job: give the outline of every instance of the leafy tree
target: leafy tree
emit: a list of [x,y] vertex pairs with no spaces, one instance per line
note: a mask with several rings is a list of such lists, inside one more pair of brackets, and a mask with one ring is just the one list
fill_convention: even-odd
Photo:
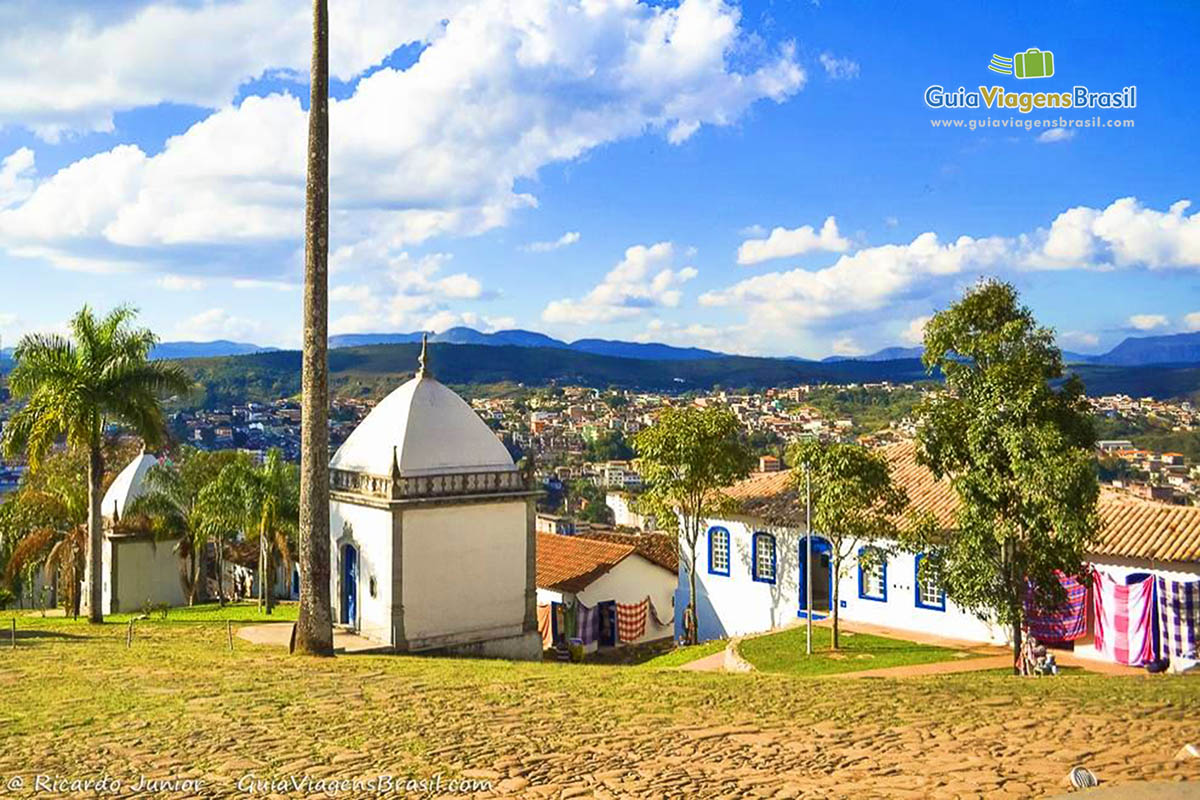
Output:
[[9,383],[13,395],[27,402],[12,416],[5,430],[4,447],[9,456],[25,450],[32,471],[38,470],[52,446],[64,436],[69,446],[83,448],[89,455],[87,470],[88,493],[86,581],[88,585],[89,620],[102,622],[101,538],[102,532],[103,431],[109,423],[123,424],[152,447],[164,439],[165,427],[160,401],[161,396],[186,393],[192,384],[178,364],[149,360],[149,352],[158,339],[150,330],[130,327],[136,312],[129,307],[119,307],[100,319],[86,305],[70,321],[70,339],[56,334],[30,334],[22,338],[15,349]]
[[733,510],[735,502],[720,490],[749,474],[754,458],[743,442],[740,422],[732,412],[721,407],[699,408],[690,406],[665,408],[653,425],[635,434],[634,447],[641,460],[641,472],[647,488],[639,500],[639,508],[645,513],[653,513],[666,530],[675,529],[681,564],[687,569],[689,581],[689,602],[684,635],[689,643],[696,643],[696,549],[704,519],[720,516]]
[[587,446],[587,457],[589,461],[598,462],[620,460],[628,460],[634,457],[634,451],[627,443],[621,431],[606,431],[597,435]]
[[847,559],[861,550],[860,561],[864,567],[872,566],[873,560],[885,556],[881,541],[898,537],[896,522],[909,502],[903,490],[893,484],[888,463],[882,455],[859,445],[844,443],[823,443],[813,440],[806,440],[791,446],[788,462],[793,464],[793,479],[801,488],[801,503],[805,484],[805,464],[808,468],[812,491],[812,530],[829,542],[833,574],[831,603],[833,627],[832,648],[839,648],[839,584],[847,569]]
[[328,0],[313,0],[312,44],[306,190],[305,239],[305,282],[303,312],[301,463],[299,508],[301,597],[294,637],[294,652],[332,657],[333,643],[330,586],[329,432],[328,291],[329,186],[329,23]]
[[948,476],[960,500],[956,530],[952,536],[921,536],[915,545],[936,553],[943,590],[959,605],[1010,628],[1014,657],[1020,653],[1026,580],[1033,582],[1039,603],[1052,608],[1066,599],[1054,571],[1083,576],[1083,555],[1099,530],[1096,506],[1098,487],[1093,465],[1094,430],[1081,382],[1075,375],[1063,380],[1063,361],[1052,330],[1038,325],[1011,285],[991,280],[981,282],[950,308],[937,314],[926,326],[924,364],[928,370],[940,369],[946,380],[946,391],[929,395],[918,407],[918,458],[939,477]]
[[[201,451],[187,446],[180,450],[176,458],[153,466],[146,474],[144,492],[130,502],[125,511],[127,524],[137,524],[136,517],[142,517],[156,538],[175,540],[177,553],[188,562],[183,581],[189,604],[194,606],[205,576],[204,556],[210,533],[198,504],[202,491],[215,480],[225,467],[240,458],[236,451]],[[223,593],[218,589],[219,600],[223,602]],[[218,544],[218,559],[223,550]]]
[[573,514],[579,519],[589,522],[603,524],[611,524],[613,520],[612,510],[606,504],[606,492],[589,480],[581,479],[568,481],[567,490],[568,513]]

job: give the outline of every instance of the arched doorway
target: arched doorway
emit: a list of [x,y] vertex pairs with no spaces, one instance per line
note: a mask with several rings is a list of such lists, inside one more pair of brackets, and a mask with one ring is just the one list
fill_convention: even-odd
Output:
[[358,558],[357,548],[352,545],[348,544],[343,546],[342,555],[342,574],[341,623],[352,626],[356,625],[357,612]]
[[[813,619],[822,618],[830,612],[832,596],[832,584],[831,547],[828,541],[813,535],[811,542],[813,560],[812,569],[813,588],[812,597]],[[798,617],[807,617],[807,549],[806,540],[802,537],[799,542]]]

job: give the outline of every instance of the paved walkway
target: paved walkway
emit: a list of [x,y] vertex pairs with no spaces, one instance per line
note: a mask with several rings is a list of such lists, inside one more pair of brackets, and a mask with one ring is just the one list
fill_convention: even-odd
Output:
[[723,671],[725,667],[725,651],[723,649],[717,652],[680,666],[679,669],[685,671]]
[[[288,648],[291,639],[292,623],[266,623],[239,627],[236,632],[238,637],[251,643]],[[349,631],[334,627],[334,652],[348,654],[370,652],[390,652],[391,648],[367,639]]]

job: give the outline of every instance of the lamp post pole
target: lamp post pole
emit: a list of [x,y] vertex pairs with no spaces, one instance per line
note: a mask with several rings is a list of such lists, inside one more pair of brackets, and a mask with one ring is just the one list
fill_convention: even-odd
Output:
[[806,489],[806,558],[805,562],[806,612],[806,655],[812,655],[812,572],[811,568],[812,558],[811,517],[811,482],[809,465],[806,461],[804,466]]

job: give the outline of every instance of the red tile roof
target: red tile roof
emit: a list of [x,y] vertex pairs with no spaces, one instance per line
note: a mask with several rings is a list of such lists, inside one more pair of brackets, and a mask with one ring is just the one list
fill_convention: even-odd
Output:
[[629,533],[606,529],[598,529],[594,526],[576,536],[607,542],[633,546],[640,556],[674,573],[678,572],[678,556],[675,538],[668,534],[659,532]]
[[537,568],[536,583],[539,588],[575,593],[580,592],[635,551],[633,546],[600,541],[583,537],[546,533],[537,533]]
[[[1100,535],[1090,554],[1165,561],[1200,561],[1200,507],[1172,505],[1134,497],[1113,491],[1102,491],[1098,506],[1101,526]],[[889,462],[894,480],[909,496],[908,514],[927,512],[948,528],[953,526],[958,505],[958,497],[948,479],[937,480],[931,471],[917,463],[915,444],[910,441],[889,445],[880,449]],[[744,513],[769,520],[777,524],[800,525],[803,519],[802,497],[793,485],[790,472],[756,474],[728,488],[726,494],[741,502]]]

